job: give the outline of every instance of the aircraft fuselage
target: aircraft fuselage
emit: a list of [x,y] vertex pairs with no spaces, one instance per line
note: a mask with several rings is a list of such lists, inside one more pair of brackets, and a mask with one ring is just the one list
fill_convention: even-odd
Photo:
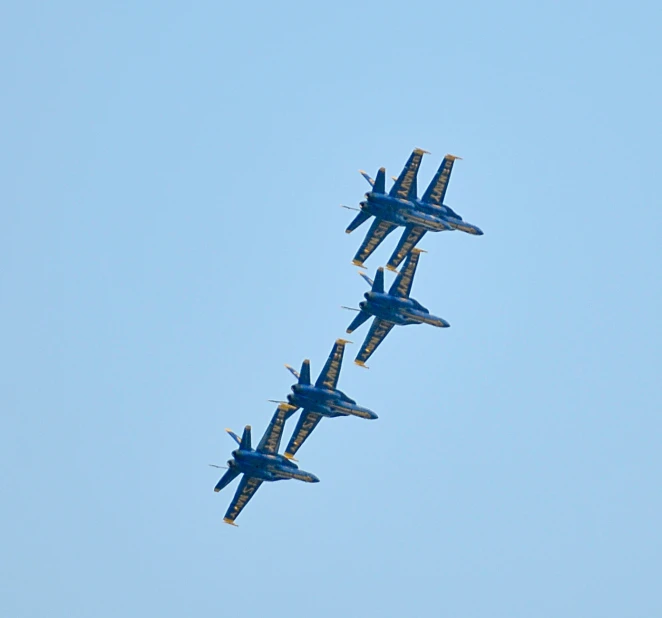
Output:
[[282,455],[276,454],[274,455],[262,453],[252,450],[237,449],[232,453],[237,471],[265,481],[276,481],[290,479],[294,479],[313,483],[320,481],[315,475],[299,469],[296,464]]
[[482,230],[474,225],[463,221],[462,217],[445,205],[439,206],[418,200],[413,202],[399,198],[395,198],[385,194],[370,192],[366,194],[366,201],[361,202],[361,209],[372,215],[386,220],[398,226],[416,225],[432,232],[457,230],[476,235],[483,235]]
[[430,314],[429,310],[412,298],[404,298],[371,291],[364,294],[365,300],[359,304],[361,309],[376,317],[393,322],[399,325],[419,324],[424,323],[440,327],[448,327],[449,323],[439,317]]
[[299,407],[304,408],[331,418],[341,416],[353,415],[373,419],[377,418],[376,413],[357,405],[355,401],[339,390],[333,390],[311,385],[293,384],[292,389],[293,393],[287,395],[289,404]]

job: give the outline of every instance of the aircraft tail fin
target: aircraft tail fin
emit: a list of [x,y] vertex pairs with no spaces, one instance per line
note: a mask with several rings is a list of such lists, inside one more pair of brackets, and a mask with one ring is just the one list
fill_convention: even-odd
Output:
[[371,217],[371,215],[364,211],[360,211],[348,226],[345,231],[346,233],[350,233],[359,227]]
[[235,441],[238,445],[241,445],[241,438],[235,433],[231,430],[230,429],[226,429],[226,431]]
[[386,186],[385,182],[386,178],[385,175],[386,171],[383,167],[379,169],[373,185],[373,189],[372,189],[374,193],[386,193]]
[[305,359],[302,364],[300,373],[299,378],[299,385],[311,385],[310,372],[310,361],[307,359]]
[[364,178],[371,186],[374,186],[375,181],[364,171],[363,170],[359,170],[359,172]]
[[247,425],[244,429],[241,440],[240,445],[241,450],[252,450],[251,441],[251,426]]
[[384,269],[381,267],[377,270],[374,281],[372,285],[372,292],[379,293],[384,293]]

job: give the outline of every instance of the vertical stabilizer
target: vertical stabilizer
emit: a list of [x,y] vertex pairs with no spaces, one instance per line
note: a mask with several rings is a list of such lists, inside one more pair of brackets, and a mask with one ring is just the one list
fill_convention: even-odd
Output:
[[384,270],[381,266],[377,271],[372,287],[372,292],[379,293],[384,293]]
[[356,216],[351,222],[348,226],[345,231],[348,235],[350,233],[359,227],[371,217],[372,215],[362,210]]
[[247,425],[244,429],[240,445],[240,449],[245,450],[252,450],[251,441],[251,426]]
[[378,171],[376,178],[375,178],[372,191],[375,193],[379,193],[386,194],[386,188],[385,179],[386,181],[385,172],[385,168],[381,167]]
[[299,385],[311,385],[310,372],[310,361],[307,359],[305,359],[302,364],[300,373],[299,378]]

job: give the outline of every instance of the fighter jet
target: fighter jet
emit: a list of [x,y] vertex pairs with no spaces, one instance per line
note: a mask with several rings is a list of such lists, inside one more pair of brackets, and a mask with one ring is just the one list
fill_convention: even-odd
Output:
[[232,459],[227,462],[228,466],[227,471],[215,486],[214,491],[219,492],[240,474],[244,475],[240,482],[233,499],[226,513],[223,521],[228,524],[235,525],[235,520],[263,482],[295,479],[315,484],[320,480],[312,474],[299,469],[296,464],[278,453],[285,421],[295,412],[296,407],[283,403],[278,406],[265,433],[256,449],[251,448],[251,425],[245,427],[241,438],[229,429],[226,430],[239,446],[232,454]]
[[355,401],[336,388],[342,363],[346,340],[338,339],[335,343],[322,371],[313,387],[310,376],[310,361],[306,358],[302,364],[300,373],[287,364],[287,368],[299,381],[291,387],[292,391],[287,397],[290,404],[297,408],[303,408],[299,420],[284,454],[285,458],[292,459],[302,445],[323,417],[332,418],[351,415],[367,419],[377,419],[377,415],[369,409],[358,406]]
[[365,300],[359,303],[359,313],[348,327],[346,332],[351,333],[371,317],[375,317],[372,325],[355,360],[356,364],[365,367],[365,363],[386,336],[395,325],[419,324],[424,323],[439,327],[450,327],[449,323],[441,318],[430,314],[429,310],[409,296],[420,253],[424,251],[417,249],[413,249],[407,258],[403,268],[396,278],[388,293],[384,293],[384,269],[380,267],[377,271],[374,282],[364,273],[359,273],[372,287],[371,291],[364,294]]
[[389,233],[401,225],[406,228],[387,265],[388,270],[396,270],[397,267],[428,231],[460,230],[475,235],[483,235],[482,231],[476,226],[463,221],[462,217],[443,203],[454,161],[459,158],[453,155],[446,156],[422,198],[417,198],[417,176],[424,150],[415,149],[410,156],[403,170],[388,194],[385,188],[385,169],[381,167],[374,181],[364,170],[360,172],[372,186],[372,190],[365,194],[366,200],[360,203],[360,211],[346,229],[346,233],[350,233],[374,215],[375,219],[353,261],[356,266],[363,267],[364,262],[374,251]]

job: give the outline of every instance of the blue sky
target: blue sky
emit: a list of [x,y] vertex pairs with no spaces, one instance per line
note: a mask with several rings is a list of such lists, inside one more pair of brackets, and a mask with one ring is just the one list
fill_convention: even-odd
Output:
[[[422,616],[527,618],[652,616],[660,614],[661,344],[659,145],[662,138],[659,27],[662,9],[654,2],[421,3],[196,3],[15,3],[2,8],[0,47],[3,215],[1,288],[4,353],[0,362],[2,480],[0,614],[14,618],[150,616]],[[339,306],[357,304],[366,288],[350,261],[365,231],[342,233],[353,215],[337,205],[359,203],[367,186],[356,170],[399,172],[413,147],[426,148],[418,185],[424,187],[447,152],[464,157],[454,168],[446,202],[486,234],[441,233],[427,236],[412,295],[452,325],[444,331],[423,326],[395,329],[364,370],[346,362],[339,386],[381,418],[324,420],[299,454],[300,464],[323,482],[265,484],[233,528],[220,523],[236,486],[214,495],[218,472],[206,464],[225,462],[234,446],[222,429],[250,424],[259,436],[292,381],[282,365],[310,358],[314,375],[353,316]],[[371,273],[388,259],[396,241],[394,236],[366,263]],[[367,328],[353,333],[347,361],[357,351]]]

